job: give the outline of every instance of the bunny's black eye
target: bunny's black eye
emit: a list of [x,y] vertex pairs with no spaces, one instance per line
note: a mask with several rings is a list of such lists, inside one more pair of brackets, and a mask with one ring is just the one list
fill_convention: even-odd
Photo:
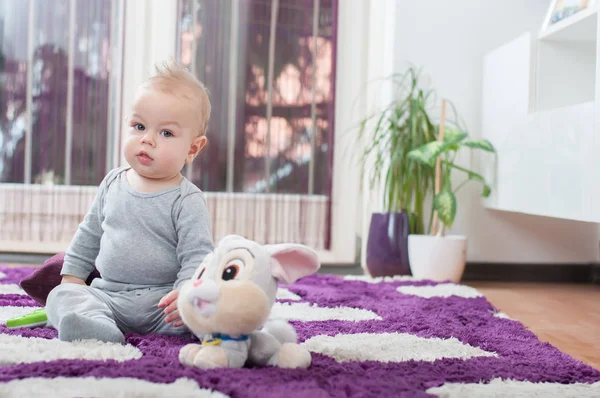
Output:
[[235,279],[241,272],[244,268],[244,262],[240,259],[236,259],[228,262],[222,274],[222,280],[226,281]]
[[201,279],[203,275],[204,271],[205,273],[205,269],[204,267],[198,275],[196,279]]
[[235,279],[239,272],[239,268],[235,265],[231,265],[224,270],[222,275],[222,279],[225,281]]

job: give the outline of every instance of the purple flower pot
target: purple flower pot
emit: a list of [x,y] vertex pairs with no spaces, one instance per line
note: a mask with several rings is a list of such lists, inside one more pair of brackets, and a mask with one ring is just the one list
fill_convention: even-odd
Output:
[[372,213],[367,246],[367,251],[366,266],[372,277],[402,275],[411,275],[408,253],[408,236],[410,233],[410,226],[408,214],[404,213]]

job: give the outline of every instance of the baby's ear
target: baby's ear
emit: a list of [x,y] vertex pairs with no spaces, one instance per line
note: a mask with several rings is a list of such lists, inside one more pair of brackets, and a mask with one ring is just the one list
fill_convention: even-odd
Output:
[[320,263],[317,254],[313,250],[306,246],[298,244],[278,244],[274,245],[265,245],[264,247],[271,256],[271,274],[277,279],[287,284],[291,284],[300,278],[316,272],[320,267]]

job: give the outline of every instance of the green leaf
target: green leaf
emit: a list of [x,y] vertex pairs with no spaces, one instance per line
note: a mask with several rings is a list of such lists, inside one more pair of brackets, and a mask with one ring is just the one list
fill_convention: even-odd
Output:
[[434,202],[434,208],[437,212],[440,219],[446,227],[450,228],[452,225],[456,215],[457,201],[454,193],[448,190],[443,190],[435,197]]
[[489,196],[491,193],[491,187],[486,184],[484,184],[483,190],[481,196],[485,198],[489,197]]
[[437,158],[440,154],[444,152],[447,146],[441,142],[437,141],[433,141],[419,147],[409,152],[408,157],[416,161],[427,164],[431,167],[434,167]]
[[460,142],[465,139],[468,135],[466,133],[454,128],[448,128],[448,126],[445,130],[444,135],[444,142],[447,143],[452,144],[456,144]]
[[467,173],[468,175],[468,179],[480,182],[483,186],[482,192],[481,195],[482,197],[486,198],[490,195],[491,191],[491,188],[487,183],[483,177],[479,174],[472,172],[468,171]]
[[477,173],[471,171],[462,167],[456,165],[443,160],[442,163],[447,166],[451,168],[465,172],[468,176],[468,180],[472,180],[480,182],[483,186],[483,188],[481,196],[486,198],[490,195],[491,191],[491,187],[487,183],[484,178],[484,177]]
[[487,140],[470,140],[465,142],[464,141],[463,145],[473,148],[477,149],[481,149],[490,152],[495,152],[495,149],[491,143]]

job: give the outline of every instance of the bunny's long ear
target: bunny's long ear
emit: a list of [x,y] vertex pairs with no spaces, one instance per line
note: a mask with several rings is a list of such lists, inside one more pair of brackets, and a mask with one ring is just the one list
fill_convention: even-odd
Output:
[[300,278],[311,274],[317,271],[320,267],[320,263],[317,254],[313,250],[306,246],[298,244],[276,244],[274,245],[265,245],[266,249],[271,256],[271,273],[277,279],[287,284],[291,284]]

